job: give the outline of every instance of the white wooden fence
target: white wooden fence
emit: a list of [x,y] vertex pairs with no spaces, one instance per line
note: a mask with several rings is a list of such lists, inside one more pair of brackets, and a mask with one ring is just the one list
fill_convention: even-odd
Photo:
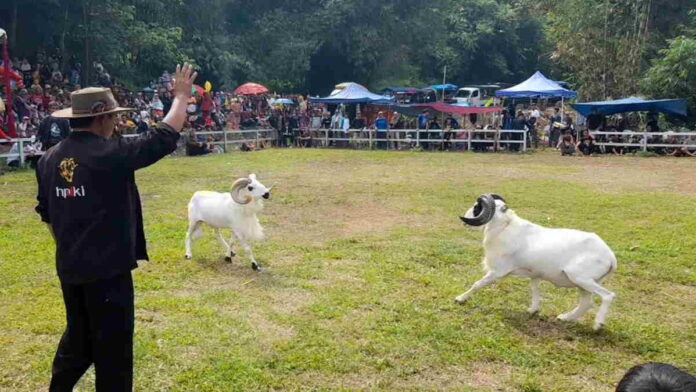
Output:
[[[691,149],[696,149],[696,132],[639,132],[625,131],[623,132],[589,132],[596,138],[606,136],[606,141],[595,141],[595,145],[609,147],[631,147],[646,151],[650,149],[671,148],[683,147]],[[609,140],[616,134],[622,140],[613,142]]]
[[[448,143],[462,145],[466,145],[467,150],[472,150],[472,144],[485,144],[492,145],[497,150],[503,145],[521,144],[521,151],[527,151],[527,132],[523,130],[484,130],[480,129],[470,130],[454,130],[450,131],[438,130],[394,129],[387,130],[361,129],[350,129],[345,131],[337,129],[311,129],[312,141],[320,143],[322,147],[327,147],[333,142],[345,142],[354,147],[366,146],[371,149],[375,147],[375,143],[387,143],[387,148],[391,149],[393,143],[415,146],[421,146],[425,144],[432,145]],[[500,138],[502,136],[511,136],[517,135],[516,140]],[[378,132],[385,133],[387,137],[377,137]],[[450,139],[445,139],[445,134],[452,134]],[[493,135],[486,139],[485,135]],[[484,138],[479,137],[484,134]]]
[[[376,143],[386,143],[387,149],[392,149],[396,146],[407,147],[420,146],[424,144],[444,146],[445,143],[452,143],[470,150],[478,145],[491,145],[497,150],[506,145],[521,144],[521,151],[527,151],[527,132],[522,130],[451,130],[452,139],[445,139],[445,130],[430,130],[404,129],[379,131],[372,129],[350,129],[346,131],[335,129],[310,129],[311,139],[315,146],[328,147],[332,143],[341,142],[356,148],[365,147],[372,149],[380,145]],[[596,138],[606,136],[607,141],[616,134],[621,138],[621,142],[597,141],[595,145],[609,147],[616,146],[631,147],[645,151],[652,149],[683,147],[696,150],[696,132],[591,132]],[[284,136],[273,129],[252,129],[246,130],[207,131],[196,132],[196,135],[211,135],[216,139],[209,144],[222,146],[225,152],[231,146],[237,146],[243,143],[277,142]],[[20,165],[24,167],[27,156],[41,156],[43,152],[28,153],[24,145],[31,142],[31,138],[15,138],[8,141],[18,144],[17,152],[0,154],[0,159],[19,158]],[[377,132],[384,132],[387,137],[377,137]],[[515,134],[519,134],[514,141],[504,137],[511,137]],[[126,138],[137,137],[137,134],[126,134]],[[300,136],[296,131],[292,137],[296,139]]]
[[[39,156],[45,153],[41,151],[30,153],[26,152],[25,144],[31,143],[32,138],[13,138],[11,139],[0,139],[0,142],[9,142],[13,144],[18,142],[18,149],[17,153],[6,152],[6,153],[0,155],[0,160],[8,159],[13,158],[19,158],[20,166],[25,167],[26,157],[29,156]],[[3,163],[5,162],[1,162],[0,165]]]

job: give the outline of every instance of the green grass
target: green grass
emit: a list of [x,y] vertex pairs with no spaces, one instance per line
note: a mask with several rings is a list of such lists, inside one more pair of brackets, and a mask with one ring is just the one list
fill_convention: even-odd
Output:
[[[136,270],[136,385],[138,391],[424,391],[610,391],[628,367],[647,361],[663,361],[696,373],[696,165],[690,160],[623,157],[565,158],[546,153],[514,155],[306,150],[269,150],[256,153],[168,159],[138,173],[151,260]],[[554,317],[575,306],[578,293],[542,284],[544,300],[539,318],[526,315],[530,299],[528,281],[510,278],[480,292],[464,307],[453,304],[453,298],[482,276],[480,233],[463,227],[458,218],[482,192],[500,192],[520,216],[545,225],[594,231],[604,238],[618,256],[619,270],[605,284],[618,295],[604,332],[591,331],[593,312],[578,324],[561,323]],[[54,268],[54,249],[46,229],[33,211],[36,187],[33,173],[22,171],[0,176],[0,391],[32,392],[47,389],[52,357],[64,325],[64,308]],[[252,271],[243,251],[232,264],[223,263],[221,250],[210,229],[194,246],[194,260],[183,260],[187,202],[194,190],[227,190],[235,178],[254,171],[265,185],[279,183],[261,218],[269,239],[255,246],[256,257],[271,269],[260,274]],[[94,390],[91,370],[81,383],[78,391]]]

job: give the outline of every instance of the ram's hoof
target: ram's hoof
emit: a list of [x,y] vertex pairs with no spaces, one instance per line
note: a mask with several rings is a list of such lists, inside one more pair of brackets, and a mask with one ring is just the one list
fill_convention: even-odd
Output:
[[454,302],[460,305],[464,305],[467,301],[466,299],[462,299],[458,297],[454,299]]
[[231,263],[232,261],[232,257],[228,256],[226,256],[224,260],[226,261],[224,262]]
[[253,270],[258,272],[266,269],[266,267],[262,267],[262,266],[256,263],[252,263],[252,268]]
[[236,255],[237,254],[233,251],[230,251],[230,257],[235,257]]
[[594,331],[599,331],[603,329],[604,325],[603,323],[595,323],[594,327],[593,328]]
[[528,307],[527,312],[530,316],[537,316],[540,312],[540,310],[539,309],[529,308]]
[[185,259],[189,259],[189,260],[193,257],[190,255],[185,255]]

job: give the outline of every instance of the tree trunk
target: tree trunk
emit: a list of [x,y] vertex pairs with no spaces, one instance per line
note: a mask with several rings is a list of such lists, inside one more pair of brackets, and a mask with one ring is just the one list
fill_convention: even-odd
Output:
[[83,15],[84,37],[84,62],[82,66],[82,87],[87,87],[90,83],[90,71],[92,67],[91,61],[90,44],[90,28],[89,30],[90,22],[90,0],[84,0],[83,5]]
[[10,17],[11,21],[9,35],[9,42],[10,48],[13,52],[16,48],[17,25],[18,5],[17,0],[12,0],[12,6],[11,15]]
[[62,29],[59,45],[60,56],[62,60],[61,66],[61,70],[65,70],[68,60],[65,48],[66,47],[65,42],[67,32],[68,28],[69,14],[69,8],[67,2],[65,6],[65,11]]

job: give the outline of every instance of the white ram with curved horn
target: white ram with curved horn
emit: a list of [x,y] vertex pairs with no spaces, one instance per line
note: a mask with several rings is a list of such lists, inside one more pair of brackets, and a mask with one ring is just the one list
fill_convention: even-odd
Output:
[[601,299],[601,305],[595,319],[594,330],[600,329],[604,325],[609,308],[615,297],[614,293],[599,284],[617,268],[617,260],[609,246],[596,234],[577,230],[545,228],[518,217],[507,205],[503,198],[494,194],[486,194],[479,197],[475,205],[469,209],[461,219],[467,225],[483,228],[484,234],[483,244],[485,252],[484,265],[487,273],[466,292],[456,297],[455,301],[461,304],[465,303],[473,293],[509,275],[531,279],[532,304],[528,311],[533,314],[539,312],[541,298],[539,290],[539,280],[546,280],[559,287],[576,288],[580,291],[580,301],[577,307],[569,312],[558,316],[559,320],[575,321],[582,317],[593,305],[592,294],[597,294]]
[[[263,229],[259,222],[257,215],[263,208],[263,199],[269,199],[272,187],[268,188],[258,181],[255,174],[251,174],[248,178],[240,178],[235,181],[229,192],[222,193],[207,191],[201,191],[195,192],[188,205],[188,213],[189,225],[186,237],[186,259],[192,258],[192,241],[202,235],[202,225],[206,224],[214,229],[219,240],[226,250],[225,260],[230,262],[235,255],[232,247],[235,236],[251,259],[253,269],[257,270],[261,267],[254,257],[251,248],[251,242],[264,239]],[[232,234],[228,244],[221,233],[220,229],[232,229]]]

